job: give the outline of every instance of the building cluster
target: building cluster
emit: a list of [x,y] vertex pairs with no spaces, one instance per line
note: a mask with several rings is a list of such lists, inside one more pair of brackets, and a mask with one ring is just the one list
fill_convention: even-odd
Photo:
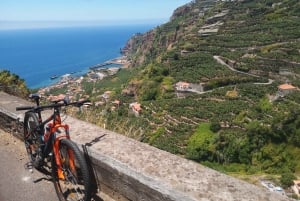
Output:
[[[78,78],[74,78],[68,75],[63,76],[61,80],[57,83],[54,85],[49,86],[44,88],[41,88],[38,93],[47,98],[48,101],[58,100],[59,99],[63,99],[65,95],[65,94],[54,95],[50,94],[49,94],[52,89],[58,89],[62,88],[67,87],[66,91],[68,91],[66,93],[71,101],[76,101],[76,98],[81,97],[84,99],[86,99],[90,98],[89,95],[83,95],[84,93],[84,89],[82,88],[82,84],[83,80],[85,80],[89,82],[94,82],[99,79],[101,79],[101,77],[97,77],[95,76],[95,72],[90,72],[87,76],[86,78],[82,77]],[[110,107],[110,111],[114,111],[118,109],[123,103],[119,100],[111,100],[111,99],[113,92],[111,91],[105,91],[104,93],[97,96],[96,98],[97,100],[90,104],[85,104],[82,109],[87,109],[91,106],[99,107],[105,105],[109,105]],[[135,116],[139,116],[142,111],[142,109],[141,104],[137,102],[134,102],[129,104],[129,112],[135,115]],[[113,73],[117,73],[117,69],[110,69],[109,72]]]
[[111,67],[109,68],[104,68],[96,69],[92,70],[87,73],[88,81],[93,82],[97,82],[95,81],[101,80],[106,77],[109,76],[115,75],[120,69],[119,67]]

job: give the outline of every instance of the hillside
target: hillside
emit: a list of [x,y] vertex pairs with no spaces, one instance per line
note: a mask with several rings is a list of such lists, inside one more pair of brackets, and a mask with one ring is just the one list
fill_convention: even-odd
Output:
[[6,70],[1,70],[0,68],[0,91],[3,91],[10,94],[25,98],[29,94],[29,90],[26,85],[24,80],[22,79],[17,75]]
[[[129,68],[122,69],[115,75],[93,83],[84,80],[82,85],[84,93],[76,94],[77,98],[89,96],[96,104],[93,108],[77,115],[81,118],[165,150],[213,167],[221,171],[229,172],[281,174],[300,174],[300,78],[300,4],[299,0],[231,1],[196,0],[175,10],[168,23],[162,25],[144,34],[137,34],[128,41],[123,51],[132,64]],[[140,104],[130,104],[136,102]]]

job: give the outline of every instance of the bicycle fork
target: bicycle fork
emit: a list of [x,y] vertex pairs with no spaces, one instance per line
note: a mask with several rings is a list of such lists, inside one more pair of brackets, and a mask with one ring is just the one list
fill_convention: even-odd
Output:
[[[68,137],[68,132],[66,132],[67,134],[66,136],[61,137],[57,137],[54,142],[53,147],[54,156],[55,158],[55,162],[57,166],[57,170],[58,178],[62,180],[66,180],[64,172],[64,168],[66,167],[70,167],[71,172],[74,174],[76,174],[75,163],[74,158],[74,154],[72,150],[67,147],[67,153],[63,153],[60,151],[61,141],[62,138],[65,139],[69,139]],[[68,155],[65,155],[66,154]]]
[[60,144],[60,140],[58,139],[56,139],[54,143],[53,148],[55,163],[57,166],[57,170],[58,178],[63,180],[65,179],[62,168],[62,164],[59,148]]

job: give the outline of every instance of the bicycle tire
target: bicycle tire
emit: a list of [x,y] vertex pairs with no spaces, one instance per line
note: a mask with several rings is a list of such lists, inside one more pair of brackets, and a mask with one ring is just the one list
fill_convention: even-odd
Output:
[[38,119],[36,114],[32,112],[27,112],[26,114],[25,112],[24,123],[24,141],[26,150],[29,157],[30,162],[34,163],[35,165],[35,161],[38,160],[39,155],[40,153],[39,149],[41,145],[41,137],[39,132],[37,128],[39,125]]
[[[91,201],[91,180],[86,161],[84,157],[75,143],[68,139],[60,139],[59,148],[59,155],[61,162],[64,179],[59,179],[58,172],[58,167],[55,158],[55,154],[53,154],[52,161],[52,176],[55,189],[58,197],[60,201],[67,201],[71,200],[82,201]],[[75,170],[70,169],[70,156],[72,159],[71,152],[73,155],[75,166]]]

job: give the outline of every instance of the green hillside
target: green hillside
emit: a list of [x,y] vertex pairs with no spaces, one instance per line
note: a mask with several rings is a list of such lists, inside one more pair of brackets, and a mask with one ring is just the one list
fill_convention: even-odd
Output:
[[0,91],[3,91],[10,94],[25,98],[29,94],[29,90],[26,85],[24,80],[19,77],[18,75],[14,74],[9,71],[5,70],[0,70]]
[[[122,52],[131,60],[131,68],[123,69],[115,76],[93,83],[84,83],[84,89],[93,101],[99,101],[99,96],[106,91],[111,91],[110,100],[79,116],[107,128],[165,150],[183,156],[226,172],[265,173],[275,174],[300,173],[300,69],[300,4],[299,0],[229,1],[202,1],[196,0],[175,10],[169,22],[158,27],[144,34],[137,34],[129,40]],[[132,115],[128,105],[133,102],[140,102],[142,110],[138,116]],[[188,87],[178,91],[174,86],[177,82],[188,83]],[[296,88],[279,92],[279,86],[286,83]],[[110,102],[120,100],[122,104],[117,107]]]

